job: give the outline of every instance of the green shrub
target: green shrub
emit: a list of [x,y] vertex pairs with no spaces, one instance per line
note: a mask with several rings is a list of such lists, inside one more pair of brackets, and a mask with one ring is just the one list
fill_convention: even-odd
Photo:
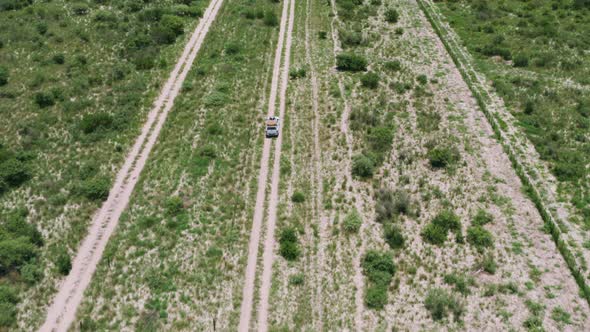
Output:
[[20,269],[20,273],[23,280],[29,284],[33,285],[40,281],[43,277],[43,270],[41,266],[39,266],[37,262],[36,263],[34,259],[27,263]]
[[169,29],[175,33],[176,35],[180,35],[184,33],[184,27],[183,20],[177,16],[166,14],[162,16],[160,23],[165,29]]
[[385,18],[386,21],[390,23],[397,23],[399,18],[399,14],[397,10],[392,8],[388,9],[387,9],[384,14]]
[[482,209],[478,209],[477,213],[476,214],[473,219],[472,224],[475,226],[482,226],[489,223],[493,222],[493,216],[489,213],[486,211]]
[[446,243],[448,231],[441,227],[432,223],[430,223],[422,230],[421,235],[424,240],[425,241],[431,244],[438,245],[442,245],[445,241]]
[[396,216],[403,214],[408,214],[410,211],[411,204],[409,196],[407,192],[402,190],[394,191],[382,187],[377,193],[377,197],[375,211],[376,209],[376,222],[383,223],[393,221]]
[[58,272],[62,275],[68,275],[70,271],[72,266],[71,263],[71,258],[66,248],[67,247],[61,246],[57,249],[57,254],[55,257],[55,265],[57,268]]
[[356,209],[354,209],[349,213],[348,213],[343,222],[343,228],[345,232],[350,233],[357,233],[359,230],[362,224],[362,219],[359,213]]
[[176,216],[181,213],[184,208],[184,203],[182,199],[178,196],[174,196],[169,198],[165,201],[164,207],[165,213],[168,216]]
[[0,86],[6,85],[8,83],[9,75],[8,69],[2,66],[0,66]]
[[422,85],[424,85],[428,83],[428,79],[426,75],[422,74],[418,76],[417,77],[417,81]]
[[0,242],[0,275],[4,275],[13,269],[21,266],[37,255],[37,247],[25,236],[18,236],[20,237],[15,237],[4,239]]
[[[0,159],[0,179],[6,186],[5,190],[9,187],[14,187],[18,186],[26,181],[30,178],[30,174],[28,166],[22,161],[13,156],[4,160]],[[0,189],[0,195],[2,192]]]
[[365,303],[369,308],[380,309],[384,307],[387,302],[387,289],[396,271],[396,268],[390,253],[384,253],[373,250],[368,250],[363,258],[361,265],[363,269],[363,272],[367,277],[369,284],[365,293]]
[[454,147],[436,147],[429,150],[427,154],[430,164],[434,168],[447,168],[451,166],[456,165],[460,160],[460,154],[458,150]]
[[361,264],[364,272],[370,282],[383,285],[383,284],[388,285],[396,271],[396,268],[391,254],[386,252],[379,252],[375,250],[368,250],[364,256]]
[[372,285],[367,287],[365,295],[365,303],[368,308],[375,309],[382,309],[386,305],[388,300],[387,291],[387,287],[380,285]]
[[52,59],[55,64],[64,64],[65,62],[65,55],[62,53],[58,53],[53,56]]
[[364,155],[358,155],[353,158],[352,173],[355,176],[361,178],[368,178],[372,177],[374,171],[375,165],[374,161],[370,158]]
[[34,100],[37,105],[41,108],[44,108],[55,105],[55,98],[53,94],[48,92],[36,92],[34,96]]
[[303,68],[293,68],[289,71],[289,75],[291,79],[295,79],[302,78],[306,76],[306,70]]
[[304,284],[304,275],[301,273],[296,273],[298,274],[291,275],[289,278],[289,284],[295,286],[299,286]]
[[339,29],[339,38],[341,42],[344,47],[354,47],[359,46],[365,44],[365,41],[361,32],[352,30],[341,29],[340,31]]
[[388,126],[379,126],[372,128],[367,138],[369,144],[372,151],[379,153],[387,152],[390,150],[393,140],[394,135],[393,128]]
[[391,223],[384,225],[384,238],[386,243],[393,249],[400,249],[404,247],[405,240],[400,227]]
[[444,282],[449,285],[454,286],[455,290],[464,295],[470,294],[470,287],[475,286],[475,281],[473,277],[467,276],[463,274],[451,273],[453,274],[448,274],[444,276]]
[[89,12],[89,8],[87,4],[83,3],[75,3],[72,5],[72,9],[75,15],[79,16],[83,16],[88,14]]
[[491,254],[487,254],[489,255],[484,256],[480,264],[482,269],[486,272],[494,275],[497,269],[497,265],[495,261],[494,256]]
[[367,73],[361,77],[361,83],[363,87],[371,89],[375,89],[379,86],[379,82],[380,78],[379,75],[373,72],[368,72],[370,73]]
[[428,291],[424,304],[426,308],[431,314],[433,320],[438,321],[448,316],[449,312],[453,314],[455,321],[460,321],[465,310],[463,303],[443,289],[435,288]]
[[474,246],[478,249],[482,249],[492,247],[494,243],[492,234],[481,226],[470,226],[467,231],[467,242]]
[[513,63],[514,67],[527,67],[529,64],[529,59],[526,55],[522,54],[517,54],[519,55],[515,56]]
[[301,252],[298,242],[298,238],[296,230],[293,228],[288,227],[288,228],[283,229],[280,235],[279,242],[279,254],[289,261],[294,261],[300,256]]
[[456,232],[461,230],[461,223],[459,217],[451,211],[445,210],[435,216],[432,223],[441,227],[446,230]]
[[292,202],[297,203],[301,203],[305,201],[305,196],[303,192],[297,191],[293,193],[291,198]]
[[114,125],[114,118],[111,114],[103,112],[98,113],[88,114],[81,119],[79,126],[83,133],[88,134],[100,131],[107,130],[111,129]]
[[238,54],[241,50],[242,47],[241,47],[240,43],[236,42],[230,42],[225,45],[224,53],[228,55],[234,55]]
[[398,60],[393,60],[391,61],[385,62],[384,66],[387,70],[396,71],[400,71],[401,69],[401,62]]
[[16,304],[5,302],[0,302],[0,326],[5,327],[9,327],[15,324],[16,322],[16,317],[17,311]]
[[103,177],[98,177],[83,181],[80,189],[80,193],[85,197],[90,200],[103,201],[107,198],[110,190],[110,183],[108,179]]
[[263,23],[267,26],[272,27],[276,26],[280,23],[279,22],[277,15],[274,12],[274,11],[269,10],[264,13]]
[[336,61],[337,69],[341,71],[352,71],[350,72],[366,71],[367,67],[367,62],[365,58],[359,55],[348,53],[342,53],[336,56]]

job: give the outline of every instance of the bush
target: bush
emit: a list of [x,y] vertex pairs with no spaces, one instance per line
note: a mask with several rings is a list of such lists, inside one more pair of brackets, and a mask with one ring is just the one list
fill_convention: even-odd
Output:
[[482,226],[489,223],[493,222],[493,216],[486,211],[482,209],[479,209],[473,219],[472,224],[476,226]]
[[293,68],[289,71],[289,75],[291,79],[295,79],[302,78],[306,76],[306,70],[303,68],[298,68],[300,69],[294,68]]
[[405,240],[400,227],[396,225],[390,224],[384,225],[384,238],[386,243],[393,249],[400,249],[404,247]]
[[64,64],[65,62],[65,55],[62,53],[58,53],[60,54],[55,54],[52,58],[53,62],[56,64]]
[[55,105],[55,98],[53,94],[48,92],[37,92],[34,96],[34,100],[37,105],[41,108],[44,108]]
[[372,177],[374,171],[375,165],[374,161],[370,158],[364,155],[358,155],[353,158],[352,173],[354,176],[362,178],[368,178]]
[[174,216],[178,215],[182,211],[184,207],[184,203],[182,199],[178,196],[173,196],[175,197],[171,197],[166,200],[164,205],[165,213],[168,216]]
[[58,248],[56,257],[55,264],[59,273],[62,275],[68,275],[72,267],[71,262],[71,258],[67,251],[67,249],[63,246],[62,246]]
[[384,66],[387,69],[393,71],[400,71],[401,69],[401,62],[398,60],[393,60],[385,63]]
[[367,66],[367,62],[365,58],[359,55],[352,54],[348,53],[344,53],[337,55],[336,60],[337,69],[341,71],[352,71],[350,72],[366,71]]
[[2,66],[0,66],[0,86],[6,85],[8,83],[9,75],[8,69]]
[[467,231],[467,242],[474,246],[480,250],[486,248],[493,247],[494,241],[493,243],[493,238],[492,234],[481,226],[470,226]]
[[373,72],[369,72],[361,77],[361,83],[363,87],[371,89],[375,89],[379,86],[379,82],[380,78],[379,75]]
[[[151,36],[154,42],[159,45],[168,45],[174,43],[178,35],[171,29],[160,25],[153,27],[151,31]],[[153,54],[148,54],[150,55],[145,57],[147,59],[151,59],[155,57]],[[140,57],[140,59],[144,58],[144,57]],[[148,61],[143,61],[146,62]]]
[[354,209],[346,216],[343,222],[343,228],[345,232],[350,233],[357,233],[359,230],[362,224],[362,219],[359,213],[356,209]]
[[225,54],[230,55],[234,55],[238,54],[241,50],[241,45],[237,42],[230,42],[226,44],[225,49]]
[[[6,186],[5,191],[9,187],[14,187],[18,186],[26,181],[30,178],[29,170],[26,164],[22,161],[18,159],[13,156],[3,161],[0,158],[0,179]],[[0,189],[0,193],[2,192]]]
[[447,168],[456,164],[460,161],[460,154],[458,150],[454,147],[436,147],[428,151],[427,156],[430,162],[430,165],[434,168]]
[[374,285],[367,287],[365,295],[365,303],[368,308],[375,309],[382,309],[386,305],[388,300],[387,291],[387,287],[379,285]]
[[263,22],[266,26],[273,27],[278,25],[279,23],[278,19],[276,15],[273,11],[266,11],[264,14]]
[[384,223],[392,221],[397,216],[401,214],[408,214],[410,209],[411,202],[408,193],[405,191],[399,190],[395,192],[388,189],[382,188],[377,193],[376,208],[375,206],[376,214],[376,221],[380,223]]
[[108,130],[112,128],[114,124],[114,118],[111,114],[100,112],[101,113],[86,114],[81,120],[79,126],[83,133],[88,134],[103,130]]
[[432,223],[430,223],[422,230],[421,235],[424,240],[425,241],[431,244],[438,245],[442,245],[446,242],[448,231],[441,227]]
[[529,60],[527,56],[523,54],[517,54],[519,55],[515,56],[513,63],[514,67],[527,67],[529,63]]
[[4,302],[0,302],[0,326],[7,327],[9,327],[13,325],[16,321],[16,315],[17,313],[16,304]]
[[454,286],[455,290],[464,295],[470,294],[470,287],[475,286],[475,281],[472,277],[461,274],[453,273],[452,274],[448,274],[444,276],[444,281],[446,284]]
[[428,83],[428,79],[426,75],[422,74],[417,77],[417,81],[422,85],[424,85]]
[[372,129],[367,138],[370,146],[373,151],[382,153],[387,152],[391,147],[393,140],[393,128],[386,126],[379,126]]
[[495,261],[494,256],[491,254],[484,256],[480,264],[482,269],[486,272],[494,275],[497,269],[497,265]]
[[299,247],[297,233],[295,229],[290,227],[282,230],[279,240],[279,254],[289,261],[294,261],[300,256],[301,252]]
[[26,264],[20,269],[20,273],[23,280],[28,283],[28,284],[33,285],[40,281],[43,277],[43,269],[34,261],[36,260],[32,260],[32,261]]
[[305,197],[304,193],[297,191],[293,193],[291,198],[292,202],[297,203],[301,203],[305,201]]
[[72,9],[75,15],[79,16],[83,16],[88,14],[89,10],[89,8],[87,4],[83,3],[75,3],[72,5]]
[[426,298],[424,303],[426,308],[431,314],[433,320],[437,321],[442,319],[446,317],[452,311],[455,321],[460,321],[461,317],[464,312],[464,304],[462,303],[456,298],[443,289],[437,288],[428,291]]
[[304,283],[304,276],[302,273],[298,273],[298,274],[291,275],[289,278],[289,284],[295,286],[303,285]]
[[0,242],[0,275],[4,275],[14,268],[18,268],[37,255],[37,247],[25,236],[18,236],[20,237],[15,237],[4,239]]
[[361,265],[363,269],[363,272],[367,277],[369,284],[365,293],[365,302],[369,308],[382,309],[387,302],[387,289],[396,271],[395,265],[393,262],[393,257],[388,253],[383,253],[373,250],[368,250],[363,259]]
[[163,28],[166,29],[173,31],[176,36],[180,35],[184,33],[184,27],[183,20],[180,18],[174,15],[173,15],[166,14],[162,16],[160,23]]
[[110,189],[110,183],[108,179],[102,177],[92,178],[93,179],[85,180],[82,184],[80,190],[81,195],[91,200],[100,201],[104,201],[108,196]]
[[399,18],[399,14],[397,10],[395,9],[389,8],[391,9],[387,9],[384,14],[385,18],[386,21],[390,23],[397,23]]
[[432,223],[441,227],[446,230],[456,232],[460,231],[461,227],[461,223],[459,217],[449,210],[445,210],[436,215],[432,221]]
[[343,46],[348,47],[353,47],[362,45],[366,42],[363,38],[362,33],[358,31],[349,30],[341,29],[343,30],[339,30],[339,38]]

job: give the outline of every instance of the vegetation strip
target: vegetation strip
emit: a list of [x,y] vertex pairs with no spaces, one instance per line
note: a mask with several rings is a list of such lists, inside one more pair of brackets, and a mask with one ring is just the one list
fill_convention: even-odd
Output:
[[[252,308],[254,300],[254,296],[256,269],[261,231],[264,212],[264,204],[266,200],[266,187],[268,175],[268,167],[270,156],[271,140],[265,139],[263,145],[263,150],[261,158],[257,193],[252,228],[250,236],[248,251],[248,260],[246,268],[240,316],[239,331],[248,331],[252,314]],[[277,93],[279,82],[282,57],[286,26],[289,10],[289,1],[286,0],[283,5],[279,34],[275,56],[271,86],[268,105],[268,116],[274,116],[275,112]],[[278,184],[278,170],[273,169],[273,187],[277,186],[270,196],[272,206],[272,201],[278,198],[272,196],[273,192],[277,196]],[[280,112],[284,114],[284,100],[286,89],[286,83],[281,86],[280,103]],[[283,135],[279,135],[275,149],[275,153],[279,153],[275,157],[275,165],[280,163],[280,144]],[[274,238],[269,236],[269,231],[274,231],[274,225],[272,229],[267,229],[267,241],[274,242]],[[267,259],[269,258],[267,253],[265,241],[265,250],[264,254]],[[267,295],[265,296],[261,295],[268,303]],[[265,315],[257,317],[260,319],[265,319]],[[270,283],[270,274],[268,277],[268,283]],[[283,80],[289,79],[287,75]],[[290,40],[287,41],[290,48]],[[288,75],[288,69],[284,72]],[[269,217],[272,216],[269,209]],[[271,273],[264,270],[263,273]],[[282,119],[282,114],[278,116]],[[270,219],[266,222],[270,223]],[[289,29],[292,29],[291,24]]]
[[521,180],[524,184],[528,195],[534,203],[551,234],[553,239],[581,290],[581,294],[590,305],[590,288],[584,275],[574,255],[565,240],[562,239],[563,234],[559,226],[564,222],[559,223],[553,213],[547,207],[548,203],[543,200],[541,195],[531,179],[536,172],[523,165],[509,139],[506,139],[506,135],[502,128],[507,124],[502,122],[488,109],[485,97],[490,101],[490,97],[487,92],[476,85],[477,75],[472,72],[468,72],[466,64],[467,60],[462,60],[460,56],[453,46],[460,47],[459,45],[451,45],[442,29],[440,22],[440,18],[436,17],[430,1],[426,0],[417,0],[420,7],[455,63],[460,72],[473,94],[480,108],[493,129],[496,136],[511,161],[516,172]]
[[210,26],[215,18],[223,0],[213,0],[205,12],[204,18],[200,21],[184,51],[149,115],[148,119],[118,175],[114,186],[108,198],[94,219],[88,235],[82,244],[73,264],[72,269],[61,287],[48,311],[47,318],[40,331],[66,330],[73,321],[78,306],[82,300],[84,291],[90,282],[93,274],[109,239],[117,224],[120,216],[127,204],[130,196],[167,116],[201,46]]

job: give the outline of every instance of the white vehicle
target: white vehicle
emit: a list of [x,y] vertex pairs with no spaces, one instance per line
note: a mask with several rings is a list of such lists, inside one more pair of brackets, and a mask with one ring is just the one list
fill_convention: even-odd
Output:
[[269,138],[278,137],[279,135],[280,120],[279,117],[273,116],[266,118],[266,125],[265,132],[266,138]]

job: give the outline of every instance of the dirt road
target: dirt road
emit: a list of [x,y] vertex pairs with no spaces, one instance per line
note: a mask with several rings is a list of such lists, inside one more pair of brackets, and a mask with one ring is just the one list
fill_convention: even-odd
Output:
[[[271,140],[266,139],[264,143],[260,169],[253,224],[249,242],[249,251],[243,293],[239,327],[239,331],[248,331],[251,319],[255,285],[256,267],[264,210],[268,172],[268,167],[270,156]],[[271,180],[271,191],[269,196],[267,222],[263,259],[263,268],[260,293],[260,307],[258,313],[258,331],[267,331],[268,303],[271,283],[274,241],[274,230],[275,230],[278,199],[278,190],[280,167],[280,157],[282,142],[282,134],[276,139],[274,155],[273,170]],[[286,0],[283,4],[279,35],[275,57],[268,107],[268,116],[275,115],[276,102],[280,75],[279,117],[283,120],[286,106],[286,92],[288,81],[290,53],[291,46],[294,15],[294,0]],[[284,51],[284,62],[282,62],[283,52]]]
[[150,152],[155,144],[161,129],[172,106],[194,61],[208,31],[224,0],[212,0],[192,35],[183,52],[148,116],[140,134],[133,146],[117,176],[108,198],[94,217],[87,236],[83,241],[73,262],[71,271],[61,285],[50,307],[45,321],[39,331],[66,331],[75,318],[77,308],[102,256],[103,252],[110,237],[117,225],[120,217],[127,204],[146,162]]

